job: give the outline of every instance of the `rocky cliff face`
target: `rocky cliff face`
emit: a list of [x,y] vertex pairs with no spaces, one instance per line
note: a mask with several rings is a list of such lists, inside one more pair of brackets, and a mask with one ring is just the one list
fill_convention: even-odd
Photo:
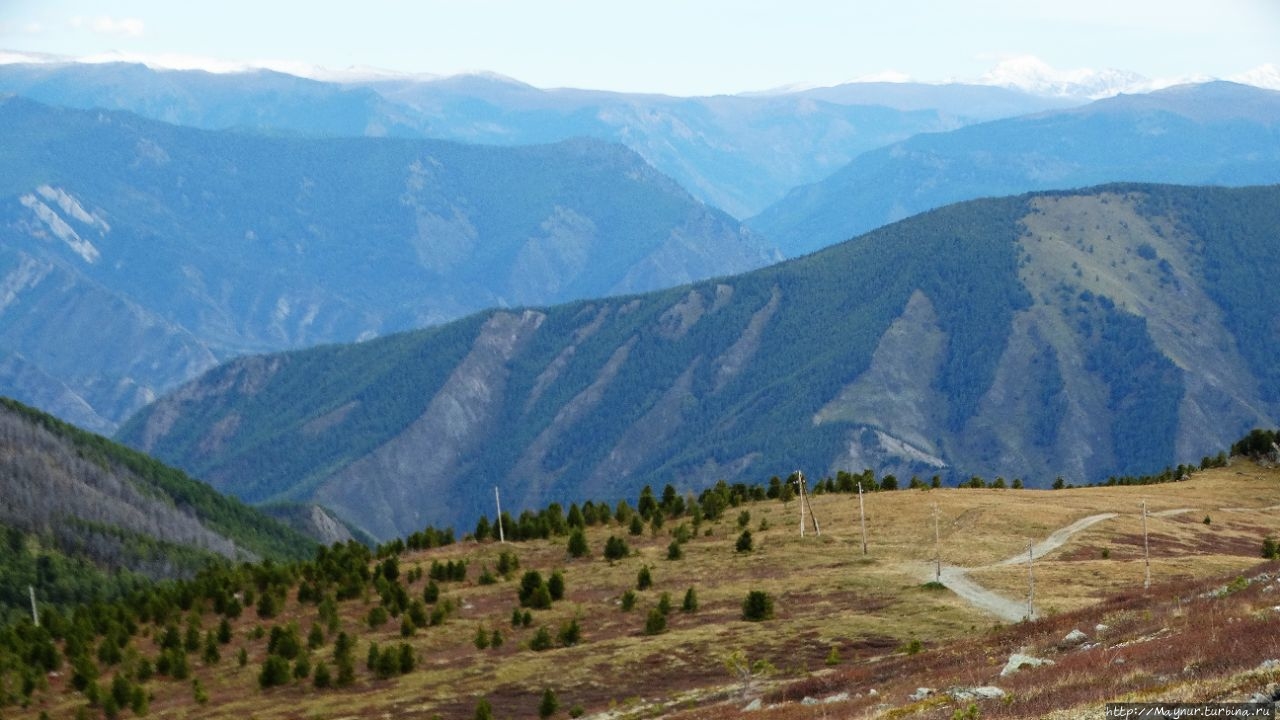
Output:
[[[1280,412],[1275,356],[1280,339],[1271,311],[1280,295],[1270,278],[1280,271],[1274,228],[1280,225],[1280,187],[1229,190],[1133,185],[964,203],[910,219],[808,257],[747,274],[636,297],[592,301],[534,311],[488,313],[434,331],[227,365],[157,403],[128,424],[123,437],[248,498],[317,498],[359,526],[385,538],[432,524],[468,523],[490,507],[492,485],[501,486],[512,511],[549,502],[634,496],[644,483],[696,491],[720,479],[764,479],[800,468],[812,474],[864,470],[963,479],[973,474],[1047,484],[1059,475],[1074,483],[1149,472],[1217,452],[1253,425],[1274,425]],[[269,361],[281,367],[250,392],[234,379]]]

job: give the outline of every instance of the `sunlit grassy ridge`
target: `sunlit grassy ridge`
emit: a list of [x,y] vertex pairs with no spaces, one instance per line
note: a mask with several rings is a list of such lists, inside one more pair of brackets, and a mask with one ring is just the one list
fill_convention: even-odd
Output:
[[[1207,578],[1243,572],[1258,563],[1262,538],[1280,531],[1274,510],[1280,473],[1237,460],[1229,467],[1197,473],[1188,481],[1151,486],[1085,488],[1054,491],[977,489],[904,490],[866,495],[869,554],[862,555],[856,496],[826,493],[811,497],[823,534],[799,536],[799,502],[773,499],[730,506],[718,520],[666,519],[659,529],[646,522],[638,536],[617,520],[584,529],[590,556],[573,559],[563,537],[522,542],[463,542],[399,555],[393,582],[374,557],[347,599],[332,602],[336,622],[309,596],[336,597],[344,586],[322,582],[319,561],[291,571],[258,569],[246,576],[243,614],[229,623],[231,637],[211,664],[202,660],[205,635],[219,628],[213,602],[192,598],[194,614],[177,609],[160,625],[141,621],[116,665],[101,662],[97,685],[108,691],[116,674],[136,677],[143,658],[157,667],[167,624],[185,633],[194,616],[201,646],[187,654],[191,679],[153,678],[145,683],[151,715],[164,717],[257,718],[414,716],[469,719],[481,697],[491,703],[497,717],[532,717],[546,688],[558,695],[562,717],[576,707],[589,714],[621,709],[639,716],[686,710],[720,717],[762,694],[772,703],[800,699],[794,694],[879,693],[879,701],[848,706],[872,714],[906,704],[903,683],[986,682],[1017,644],[1047,645],[1075,613],[1130,613],[1144,633],[1171,616],[1159,603]],[[1000,622],[945,590],[928,589],[936,503],[943,562],[974,569],[1025,552],[1027,544],[1086,516],[1115,512],[1035,563],[1037,622],[996,629]],[[322,628],[323,644],[300,653],[310,665],[307,676],[266,690],[259,683],[273,629],[292,623],[304,642],[313,625]],[[402,622],[411,609],[373,629],[367,619],[397,587],[417,602],[448,562],[467,562],[465,581],[436,581],[440,598],[419,608],[443,621],[402,635]],[[85,695],[72,689],[74,662],[44,676],[28,707],[4,706],[2,717],[69,717],[88,705]],[[530,625],[511,625],[523,574],[562,572],[565,594],[548,609],[528,609]],[[334,643],[339,631],[354,638],[354,683],[348,687],[317,689],[313,678],[319,663],[335,672]],[[972,571],[975,581],[1016,601],[1026,597],[1026,567],[1013,566]],[[382,680],[365,663],[372,643],[384,649],[410,645],[415,668]],[[759,623],[742,620],[742,601],[751,590],[765,591],[774,600],[774,618]],[[1142,594],[1141,503],[1147,501],[1152,574],[1158,591]],[[748,687],[724,665],[734,655],[773,667]],[[1100,693],[1160,691],[1145,674],[1108,679]],[[646,618],[666,592],[672,605],[664,632],[645,634]],[[258,601],[278,581],[288,588],[273,617],[258,617]],[[625,539],[632,554],[612,563],[601,556],[609,536]],[[496,573],[504,551],[518,558],[519,566],[506,580]],[[582,635],[577,644],[562,647],[561,630],[576,619]],[[974,642],[981,643],[983,662],[954,667]],[[480,631],[502,635],[501,647],[478,649],[475,642]],[[678,560],[667,560],[674,534],[689,533]],[[552,648],[536,652],[529,647],[541,628],[547,628]],[[735,551],[742,527],[752,531],[752,552]],[[1029,717],[1054,706],[1042,692],[1030,707]],[[697,612],[680,610],[689,587],[698,595]],[[654,586],[637,591],[637,575],[648,566]],[[16,693],[21,674],[10,671],[0,677]],[[1256,661],[1244,656],[1222,666],[1224,672]],[[632,610],[621,609],[626,592],[636,595]],[[193,678],[208,701],[197,705]],[[765,716],[790,717],[801,705]],[[1280,651],[1257,642],[1254,654]],[[486,568],[497,582],[480,582]],[[798,681],[818,683],[788,691]]]

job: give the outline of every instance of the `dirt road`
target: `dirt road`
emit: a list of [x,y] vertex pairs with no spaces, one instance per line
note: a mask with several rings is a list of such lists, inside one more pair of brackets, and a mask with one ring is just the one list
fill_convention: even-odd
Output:
[[[1011,600],[981,586],[968,575],[969,570],[982,568],[967,568],[943,564],[941,568],[941,583],[957,595],[971,604],[1007,622],[1017,622],[1029,617],[1027,602]],[[1097,523],[1116,517],[1117,513],[1103,513],[1085,517],[1053,532],[1049,536],[1032,547],[1033,558],[1038,559],[1061,547],[1075,535]],[[938,568],[932,563],[918,565],[914,573],[928,581],[936,580]],[[984,567],[997,567],[1015,565],[1027,562],[1027,554],[1022,553]]]

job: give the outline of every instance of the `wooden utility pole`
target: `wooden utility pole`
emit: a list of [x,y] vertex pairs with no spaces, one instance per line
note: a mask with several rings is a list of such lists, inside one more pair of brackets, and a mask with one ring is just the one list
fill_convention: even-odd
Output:
[[1034,619],[1035,614],[1034,607],[1034,586],[1033,563],[1034,558],[1032,541],[1028,541],[1028,583],[1027,618],[1029,620]]
[[940,542],[940,538],[938,514],[938,507],[936,503],[933,504],[933,514],[935,534],[935,581],[940,583],[941,579]]
[[800,511],[800,536],[804,538],[806,522],[805,510],[808,509],[809,519],[813,526],[815,533],[820,536],[821,534],[820,526],[813,510],[811,502],[805,488],[805,480],[802,472],[798,470],[795,473],[797,477],[796,483],[798,488]]
[[500,543],[505,543],[505,538],[502,519],[502,513],[500,503],[499,491],[497,486],[494,487],[496,508],[497,514],[497,523],[500,539]]
[[796,482],[798,490],[798,494],[800,514],[800,523],[799,527],[800,533],[800,537],[803,538],[805,533],[805,507],[804,478],[801,472],[797,471],[797,478]]
[[1147,526],[1147,507],[1145,498],[1142,503],[1142,517],[1144,544],[1145,578],[1144,581],[1144,590],[1149,590],[1151,582],[1151,576],[1148,535]]
[[40,627],[39,619],[34,590],[33,586],[29,584],[29,591],[33,623],[35,627]]
[[862,542],[862,551],[864,555],[868,554],[867,536],[866,527],[862,488],[860,480],[857,485],[858,489],[858,494],[860,515],[860,519]]
[[821,536],[821,531],[820,526],[815,512],[812,507],[810,496],[806,491],[804,497],[804,501],[808,508],[811,521],[816,535]]

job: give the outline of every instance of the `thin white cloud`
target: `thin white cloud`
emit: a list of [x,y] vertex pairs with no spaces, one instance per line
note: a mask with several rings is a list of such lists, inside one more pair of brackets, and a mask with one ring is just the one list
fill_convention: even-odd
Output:
[[143,35],[145,31],[145,25],[142,20],[135,18],[116,18],[109,16],[75,16],[69,19],[69,24],[76,29],[86,29],[99,34],[138,37]]

